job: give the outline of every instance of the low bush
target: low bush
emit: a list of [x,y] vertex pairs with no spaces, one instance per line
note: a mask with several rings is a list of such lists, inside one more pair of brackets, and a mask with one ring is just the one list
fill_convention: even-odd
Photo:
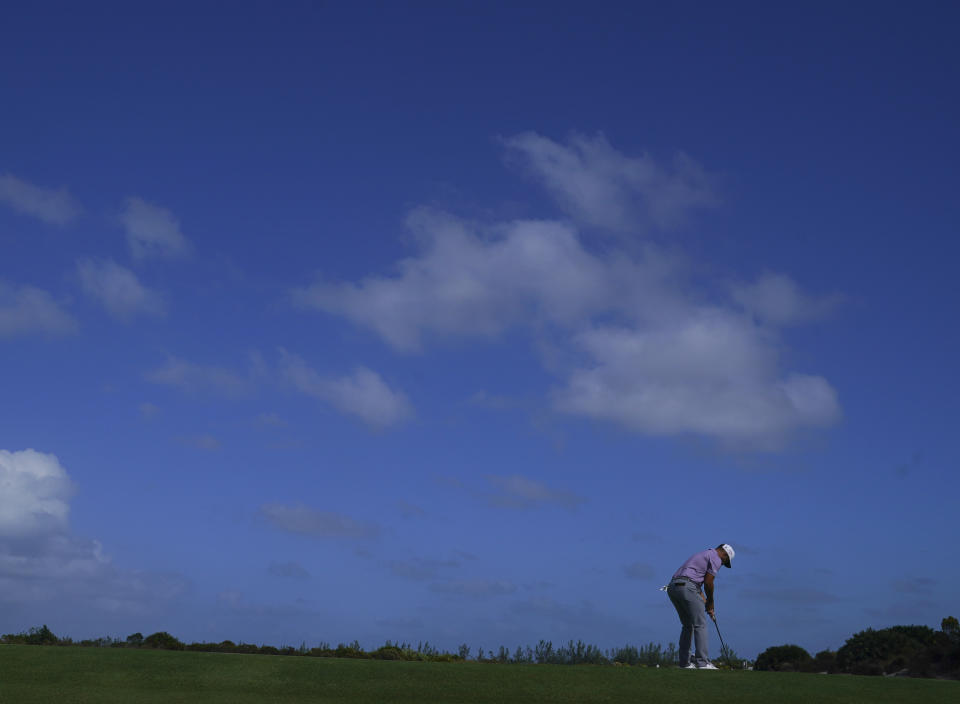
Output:
[[782,671],[803,671],[807,663],[812,660],[810,654],[800,646],[791,644],[770,647],[758,656],[755,665],[755,670]]
[[154,633],[147,637],[143,641],[143,647],[156,649],[173,650],[184,650],[186,646],[176,638],[167,632],[163,631]]

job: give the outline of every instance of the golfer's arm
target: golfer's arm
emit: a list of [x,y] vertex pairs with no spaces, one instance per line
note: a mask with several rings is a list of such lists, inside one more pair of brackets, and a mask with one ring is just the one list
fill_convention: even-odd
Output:
[[714,602],[714,582],[715,576],[711,574],[707,573],[704,578],[703,586],[706,599],[706,604],[707,608],[712,607]]

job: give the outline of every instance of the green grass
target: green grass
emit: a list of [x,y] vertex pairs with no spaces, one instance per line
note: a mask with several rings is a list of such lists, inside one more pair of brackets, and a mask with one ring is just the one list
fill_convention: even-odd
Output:
[[23,704],[42,702],[106,704],[163,702],[244,703],[437,703],[486,702],[532,704],[648,702],[681,704],[723,702],[768,704],[790,702],[921,702],[931,704],[960,701],[960,683],[928,680],[733,671],[707,672],[616,667],[397,662],[93,648],[0,645],[0,702]]

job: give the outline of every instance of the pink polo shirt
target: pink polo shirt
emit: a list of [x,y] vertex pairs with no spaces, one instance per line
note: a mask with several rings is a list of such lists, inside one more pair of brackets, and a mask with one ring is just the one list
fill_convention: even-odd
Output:
[[711,548],[695,554],[688,558],[685,562],[674,574],[672,578],[686,577],[699,584],[703,583],[706,574],[716,575],[723,564],[715,548]]

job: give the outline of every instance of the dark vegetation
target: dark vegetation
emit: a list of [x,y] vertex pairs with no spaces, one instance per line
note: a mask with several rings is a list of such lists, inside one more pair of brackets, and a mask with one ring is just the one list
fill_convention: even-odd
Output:
[[[416,644],[387,642],[375,650],[365,651],[357,641],[332,647],[328,642],[312,647],[258,645],[227,640],[217,643],[196,642],[185,644],[169,633],[161,631],[145,637],[140,632],[129,635],[125,640],[109,637],[76,641],[70,638],[59,638],[45,625],[17,634],[7,634],[0,637],[0,643],[14,644],[123,648],[351,659],[438,662],[475,662],[500,664],[623,665],[646,667],[675,667],[678,660],[677,648],[672,643],[666,648],[654,643],[639,647],[630,645],[603,651],[596,646],[577,641],[555,647],[552,642],[541,640],[535,648],[519,646],[512,652],[502,645],[497,651],[479,649],[474,656],[469,644],[460,645],[457,653],[441,651],[426,642]],[[896,626],[880,630],[867,629],[854,635],[837,651],[824,650],[813,656],[797,644],[770,647],[758,656],[753,669],[771,671],[844,673],[864,675],[895,675],[960,679],[960,624],[953,616],[942,620],[940,632],[925,626]],[[744,669],[751,665],[725,646],[715,663],[725,668]]]
[[[509,664],[609,665],[614,664],[653,667],[671,667],[676,665],[678,658],[676,647],[672,643],[666,648],[654,643],[639,647],[629,645],[605,651],[581,641],[556,646],[550,641],[541,640],[535,648],[518,646],[513,652],[501,645],[497,651],[480,648],[474,653],[468,644],[461,645],[456,653],[441,651],[427,642],[419,642],[415,649],[411,644],[387,641],[382,647],[366,652],[356,640],[350,644],[341,643],[334,647],[322,641],[317,647],[260,645],[226,640],[218,643],[198,642],[186,644],[167,632],[157,632],[145,637],[140,632],[129,635],[125,640],[109,637],[76,641],[70,638],[59,638],[45,625],[17,634],[7,634],[0,637],[0,643],[170,650],[184,651],[361,659],[444,662],[461,662],[471,660],[484,663]],[[746,664],[731,651],[725,651],[720,659],[729,666],[741,668]]]
[[842,673],[862,675],[894,675],[920,677],[938,677],[960,679],[960,622],[954,617],[947,617],[941,621],[941,630],[935,631],[927,626],[896,626],[880,630],[868,629],[855,634],[837,651],[822,650],[813,657],[798,645],[783,645],[769,648],[759,655],[754,666],[757,670]]

